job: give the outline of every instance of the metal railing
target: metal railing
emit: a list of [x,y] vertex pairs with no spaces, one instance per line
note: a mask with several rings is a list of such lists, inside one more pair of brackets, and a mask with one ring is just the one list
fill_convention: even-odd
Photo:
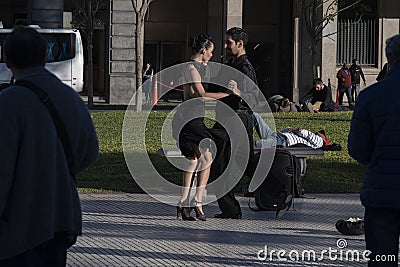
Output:
[[341,66],[344,62],[351,63],[354,58],[358,59],[358,60],[361,65],[376,66],[377,62],[378,49],[377,44],[378,40],[377,29],[377,19],[364,19],[355,21],[351,19],[338,19],[337,50],[337,64]]

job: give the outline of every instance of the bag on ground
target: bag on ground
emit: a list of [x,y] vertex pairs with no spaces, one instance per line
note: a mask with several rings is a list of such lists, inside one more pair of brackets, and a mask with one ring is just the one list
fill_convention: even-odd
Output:
[[284,203],[288,195],[295,197],[299,197],[303,196],[304,192],[301,179],[301,169],[300,160],[287,151],[283,150],[276,150],[275,156],[270,170],[266,178],[260,186],[254,193],[255,201],[256,205],[259,210],[273,211],[277,211],[283,208],[282,205],[290,205],[290,203]]

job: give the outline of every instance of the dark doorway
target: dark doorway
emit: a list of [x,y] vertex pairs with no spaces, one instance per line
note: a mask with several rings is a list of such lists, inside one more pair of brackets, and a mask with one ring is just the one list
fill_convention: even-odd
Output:
[[[149,61],[153,66],[156,73],[164,69],[183,62],[187,61],[187,55],[186,57],[187,50],[184,42],[164,42],[146,42],[144,49],[144,62]],[[159,96],[163,95],[165,97],[161,98],[166,102],[170,100],[183,100],[183,94],[180,87],[176,87],[178,81],[169,81],[166,83],[158,83],[158,92]],[[157,80],[161,80],[160,78]]]
[[258,85],[260,89],[263,93],[266,98],[270,97],[272,95],[276,94],[273,89],[273,79],[275,70],[273,64],[273,59],[274,43],[251,43],[249,42],[247,46],[248,49],[246,50],[249,59],[255,69],[257,75]]

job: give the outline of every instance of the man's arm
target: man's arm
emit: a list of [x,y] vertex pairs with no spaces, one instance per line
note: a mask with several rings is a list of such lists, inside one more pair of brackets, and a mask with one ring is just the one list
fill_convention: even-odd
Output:
[[[89,126],[89,128],[85,137],[86,141],[86,147],[84,151],[84,155],[82,155],[81,159],[77,164],[77,173],[79,173],[87,168],[91,165],[97,160],[98,156],[99,149],[98,144],[98,140],[96,132],[94,128],[94,127]],[[89,124],[93,125],[92,123]]]
[[12,111],[12,108],[9,108],[10,103],[14,103],[15,102],[3,98],[0,99],[0,125],[2,125],[2,129],[0,132],[0,145],[1,149],[0,154],[0,219],[2,219],[6,210],[6,206],[8,201],[10,191],[14,180],[14,176],[16,160],[18,155],[18,149],[19,129],[17,119],[18,115]]
[[337,78],[341,80],[343,77],[342,78],[341,68],[337,73]]
[[365,86],[366,82],[364,74],[362,69],[360,66],[360,76],[361,76]]
[[304,104],[309,99],[313,96],[313,92],[314,90],[312,87],[309,92],[302,97],[299,102],[302,104]]
[[78,149],[75,153],[76,163],[76,173],[79,173],[87,168],[94,163],[97,159],[99,151],[98,139],[96,131],[92,120],[89,111],[83,103],[81,114],[81,126],[80,124],[81,129],[79,138],[78,143]]
[[352,117],[350,130],[348,138],[348,147],[349,155],[353,158],[360,163],[365,165],[369,164],[374,146],[373,129],[371,122],[369,113],[367,109],[366,110],[367,105],[363,100],[363,96],[361,93],[360,95]]
[[257,85],[258,85],[256,74],[254,69],[251,64],[244,64],[242,68],[242,73],[243,73],[250,79],[244,79],[243,84],[243,88],[238,88],[241,92],[241,96],[246,102],[249,106],[251,108],[253,108],[259,105],[259,94],[260,90],[259,90]]

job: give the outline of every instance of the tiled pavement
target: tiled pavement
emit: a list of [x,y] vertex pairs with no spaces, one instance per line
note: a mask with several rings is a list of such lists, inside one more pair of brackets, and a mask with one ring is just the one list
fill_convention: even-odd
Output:
[[[191,222],[176,220],[176,208],[163,204],[144,194],[112,194],[106,195],[82,194],[83,220],[84,234],[70,250],[68,254],[67,266],[256,266],[260,265],[269,266],[366,266],[365,262],[348,261],[355,258],[347,252],[354,249],[361,254],[364,249],[364,236],[343,236],[335,230],[335,222],[339,219],[346,219],[350,217],[363,217],[363,208],[360,203],[358,195],[339,194],[331,195],[307,195],[308,198],[295,199],[295,210],[290,210],[281,219],[274,219],[274,212],[253,212],[247,206],[247,198],[238,198],[243,208],[243,220],[209,218],[206,222],[199,221]],[[216,202],[205,207],[206,214],[210,216],[218,212]],[[267,259],[258,260],[257,253],[267,246]],[[278,261],[277,254],[278,250],[285,250],[284,261]],[[312,252],[316,252],[314,261]],[[269,255],[273,255],[271,261]]]

